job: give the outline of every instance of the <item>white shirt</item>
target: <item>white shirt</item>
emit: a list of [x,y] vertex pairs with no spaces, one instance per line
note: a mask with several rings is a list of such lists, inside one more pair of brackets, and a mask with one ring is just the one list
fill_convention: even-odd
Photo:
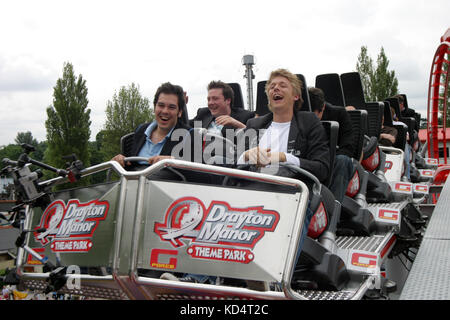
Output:
[[[290,127],[291,122],[285,122],[281,123],[277,122],[272,122],[261,138],[258,146],[263,149],[271,148],[271,152],[281,152],[285,153],[286,159],[285,163],[300,166],[300,160],[295,156],[287,152],[287,148],[289,135]],[[243,159],[243,153],[238,161],[238,164],[242,164],[245,163]]]
[[208,132],[210,132],[217,135],[222,136],[222,131],[223,125],[217,125],[214,119],[210,124],[208,128],[207,127]]

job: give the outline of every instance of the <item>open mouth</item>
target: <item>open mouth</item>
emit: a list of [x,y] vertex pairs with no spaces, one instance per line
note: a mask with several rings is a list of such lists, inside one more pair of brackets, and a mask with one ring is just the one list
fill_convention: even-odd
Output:
[[279,95],[280,94],[275,94],[274,96],[273,94],[273,99],[274,101],[278,101],[283,99],[283,96]]

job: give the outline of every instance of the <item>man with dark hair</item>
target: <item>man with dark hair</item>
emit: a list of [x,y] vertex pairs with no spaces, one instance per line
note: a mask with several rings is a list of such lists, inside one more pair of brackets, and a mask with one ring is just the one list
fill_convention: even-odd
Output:
[[197,114],[190,122],[191,126],[194,127],[195,121],[201,121],[201,127],[221,135],[225,137],[225,129],[236,129],[245,128],[245,124],[247,120],[255,116],[254,112],[249,111],[241,108],[233,108],[234,97],[234,93],[231,87],[227,84],[221,81],[211,81],[207,86],[208,94],[207,99],[208,107],[198,109]]
[[[185,116],[186,109],[185,104],[183,88],[168,82],[161,85],[156,91],[153,102],[154,106],[155,120],[150,123],[141,124],[135,131],[131,152],[128,156],[136,156],[148,158],[148,164],[153,164],[161,160],[169,158],[173,158],[172,153],[173,148],[179,143],[184,143],[176,139],[172,140],[172,134],[175,129],[182,129],[186,130],[186,135],[189,134],[190,129],[182,120]],[[124,155],[119,154],[111,159],[118,162],[124,167]],[[127,165],[132,165],[128,162]]]
[[349,182],[354,169],[353,164],[351,159],[354,153],[352,124],[349,115],[344,107],[334,106],[326,102],[324,94],[322,90],[318,88],[311,87],[308,88],[312,110],[320,120],[327,121],[335,121],[339,123],[339,130],[336,154],[334,164],[334,168],[332,168],[332,178],[330,184],[330,189],[338,201],[342,203]]

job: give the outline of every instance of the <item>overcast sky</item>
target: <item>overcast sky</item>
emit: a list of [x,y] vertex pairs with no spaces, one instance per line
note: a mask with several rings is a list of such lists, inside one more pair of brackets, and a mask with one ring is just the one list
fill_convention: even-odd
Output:
[[342,73],[354,71],[359,50],[364,44],[375,61],[382,45],[390,62],[389,68],[396,71],[400,91],[408,96],[409,106],[426,115],[429,74],[433,56],[443,34],[450,26],[450,0],[323,0],[319,1],[287,0],[232,0],[220,1],[206,0],[134,1],[62,0],[56,1],[28,1],[2,1],[0,13],[1,44],[0,49],[0,146],[12,143],[18,132],[30,131],[39,142],[46,139],[46,108],[53,103],[53,86],[62,75],[64,61],[72,63],[77,77],[80,73],[86,81],[91,112],[91,141],[104,124],[106,104],[119,89],[134,82],[140,86],[141,93],[152,101],[155,90],[162,83],[168,81],[183,86],[189,97],[189,115],[194,117],[197,107],[206,106],[207,85],[212,79],[240,83],[246,100],[245,70],[241,58],[247,54],[255,55],[254,88],[258,81],[266,80],[271,70],[282,67],[304,75],[309,86],[314,85],[316,75],[327,73]]

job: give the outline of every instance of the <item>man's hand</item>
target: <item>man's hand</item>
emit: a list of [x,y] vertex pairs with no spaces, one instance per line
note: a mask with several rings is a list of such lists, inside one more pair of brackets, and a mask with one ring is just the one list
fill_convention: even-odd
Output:
[[224,115],[217,117],[215,120],[216,124],[225,126],[226,125],[236,128],[244,128],[246,127],[245,124],[244,124],[228,115]]
[[286,156],[284,152],[274,152],[272,153],[270,148],[266,149],[261,148],[257,147],[246,151],[244,154],[244,160],[249,162],[250,164],[254,164],[260,167],[264,167],[270,164],[284,162],[286,162]]
[[[125,155],[119,154],[115,156],[110,160],[115,161],[116,161],[123,167],[125,167],[124,159],[127,157],[123,156]],[[132,164],[129,161],[125,164],[128,166]]]
[[169,156],[165,156],[157,155],[159,156],[154,156],[149,158],[148,161],[149,164],[151,165],[157,163],[159,161],[166,159],[172,159],[175,157]]

